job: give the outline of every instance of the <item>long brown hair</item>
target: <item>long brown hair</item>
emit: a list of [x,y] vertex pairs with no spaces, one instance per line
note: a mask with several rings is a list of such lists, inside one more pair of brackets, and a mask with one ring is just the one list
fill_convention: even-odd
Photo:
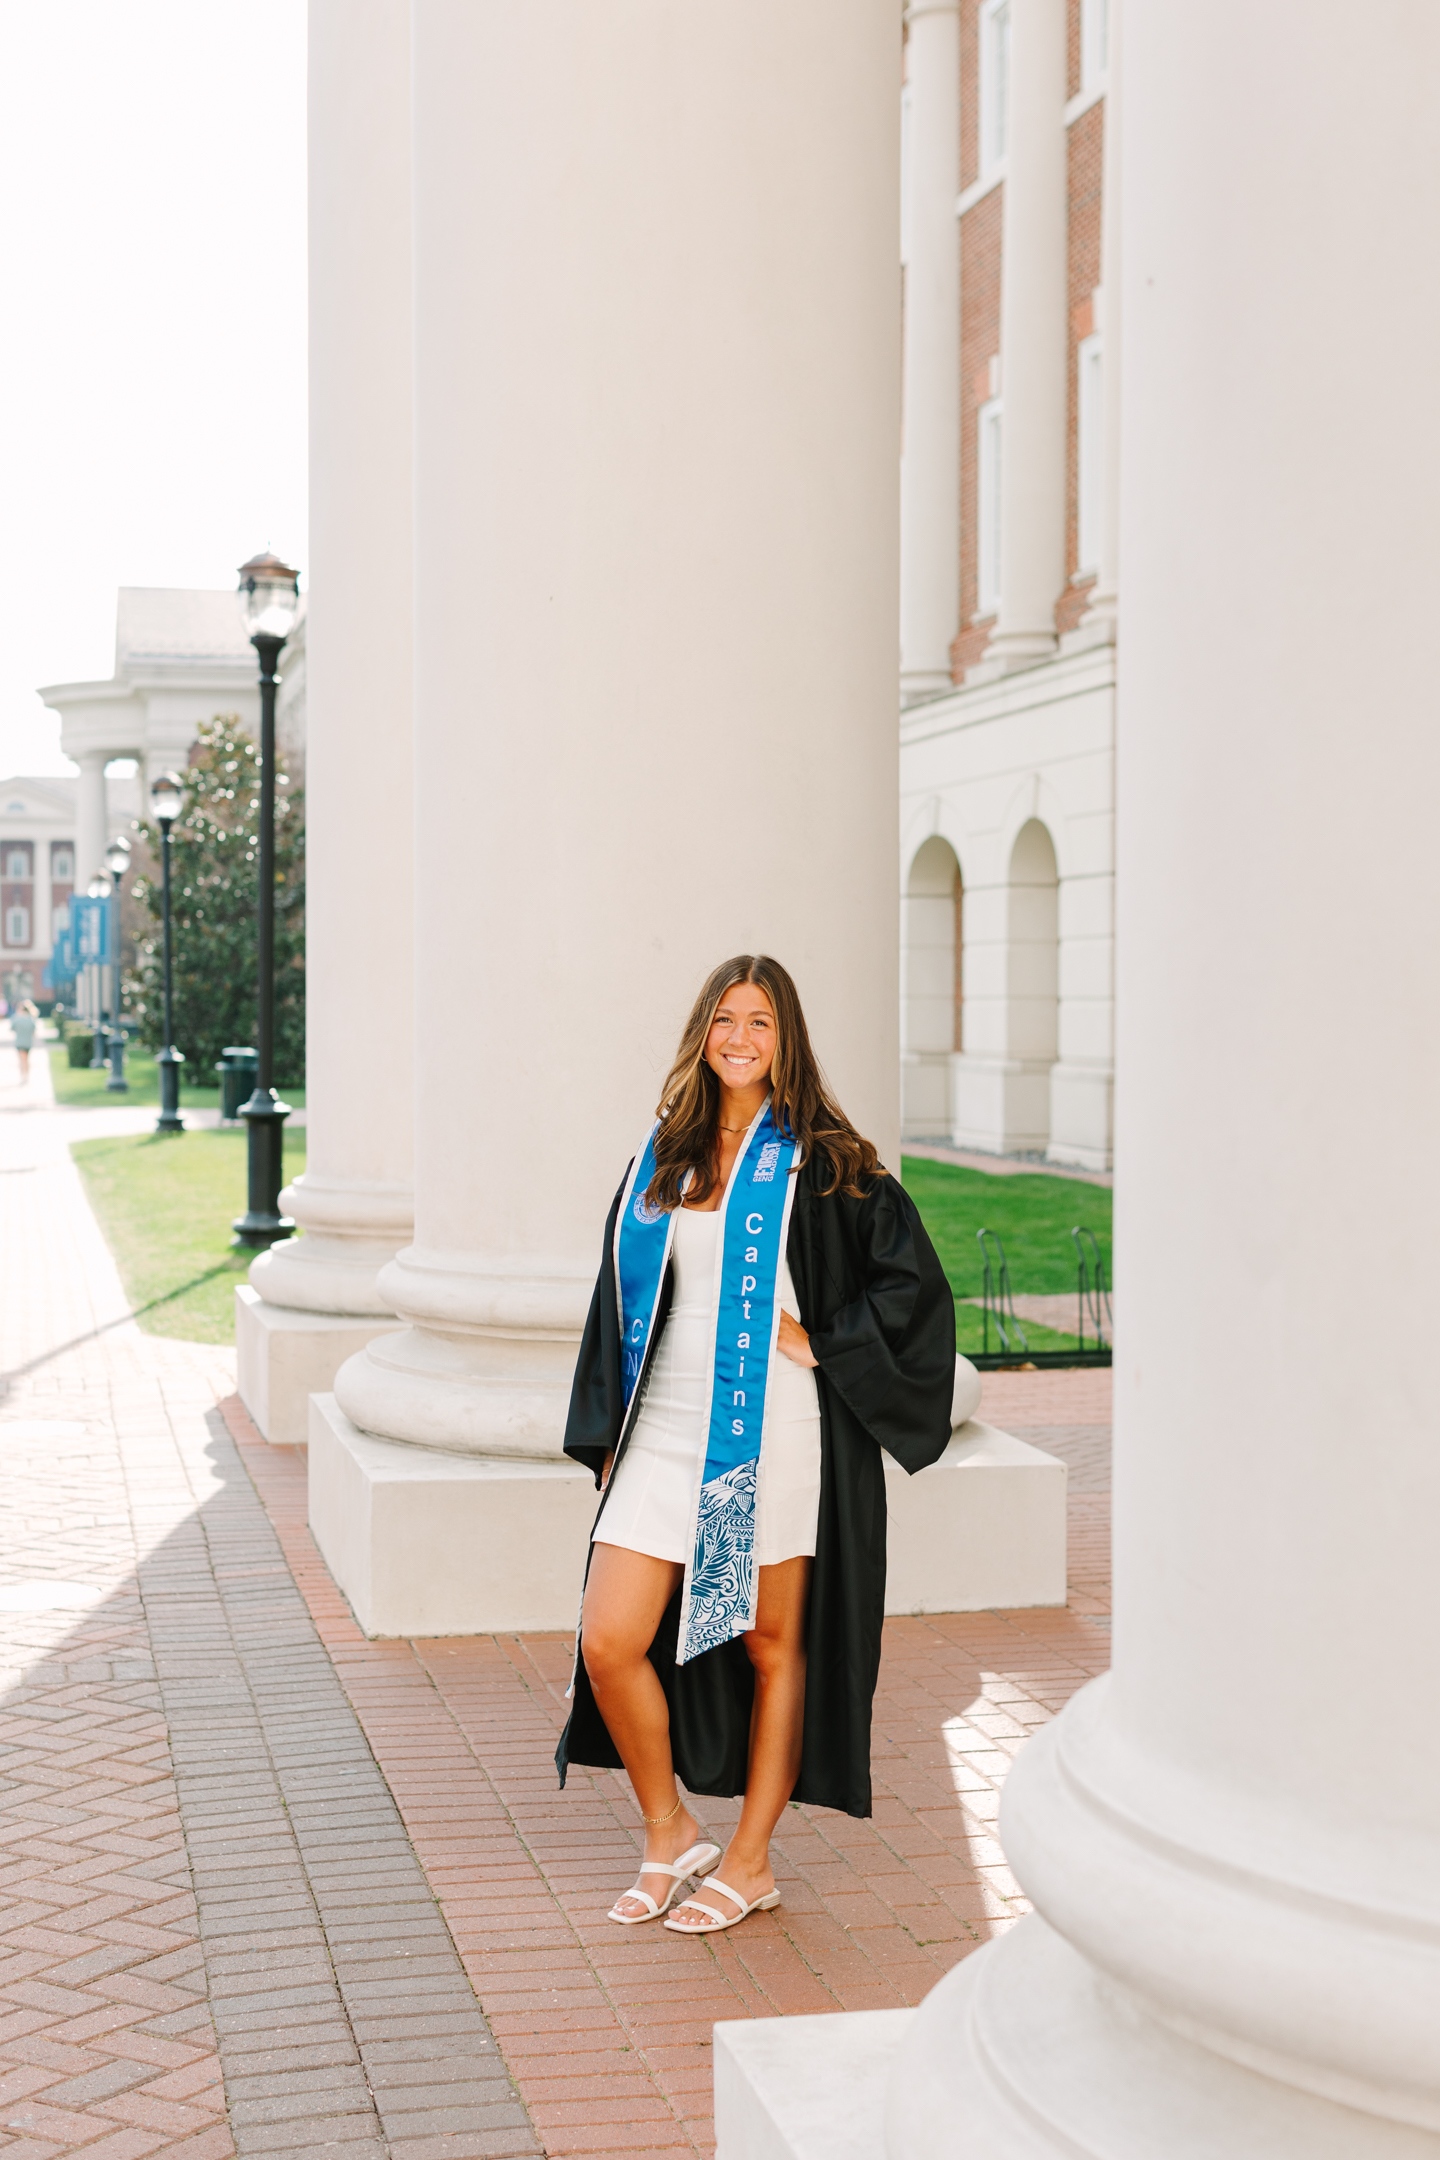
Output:
[[704,1058],[709,1031],[726,993],[742,983],[758,986],[768,995],[776,1020],[776,1045],[770,1073],[773,1118],[799,1141],[806,1157],[830,1171],[821,1195],[865,1196],[860,1178],[874,1176],[881,1168],[875,1147],[858,1133],[833,1098],[815,1057],[795,983],[780,962],[764,955],[740,955],[721,964],[706,979],[687,1022],[657,1108],[660,1124],[655,1140],[656,1171],[645,1194],[650,1203],[670,1211],[679,1205],[685,1172],[696,1173],[688,1195],[692,1203],[709,1197],[718,1182],[720,1081]]

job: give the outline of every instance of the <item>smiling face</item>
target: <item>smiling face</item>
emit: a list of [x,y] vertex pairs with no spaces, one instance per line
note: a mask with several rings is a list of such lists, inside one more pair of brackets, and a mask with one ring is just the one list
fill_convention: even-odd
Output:
[[777,1033],[773,1006],[765,990],[754,984],[735,983],[723,994],[711,1024],[704,1053],[705,1061],[718,1076],[723,1087],[729,1091],[758,1090],[767,1085],[776,1049]]

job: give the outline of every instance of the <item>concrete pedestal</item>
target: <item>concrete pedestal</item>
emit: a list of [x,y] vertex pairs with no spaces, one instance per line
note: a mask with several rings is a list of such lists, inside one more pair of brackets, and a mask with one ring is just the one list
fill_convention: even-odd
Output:
[[598,1502],[592,1476],[563,1458],[542,1461],[450,1454],[362,1434],[329,1395],[321,1394],[310,1403],[309,1523],[323,1557],[368,1636],[424,1636],[573,1628],[577,1618],[586,1546]]
[[276,1444],[305,1444],[309,1432],[309,1395],[330,1391],[340,1366],[380,1334],[396,1330],[401,1324],[394,1316],[385,1319],[305,1311],[272,1305],[247,1283],[235,1289],[235,1314],[238,1393],[263,1437]]
[[890,1615],[1064,1605],[1066,1598],[1066,1512],[1068,1473],[1065,1463],[988,1424],[973,1419],[957,1428],[941,1460],[913,1477],[885,1457],[889,1528],[885,1612]]
[[[565,1460],[512,1459],[448,1453],[384,1439],[357,1430],[331,1395],[317,1394],[310,1405],[309,1520],[321,1552],[367,1635],[400,1636],[573,1628],[596,1497],[590,1476]],[[999,1430],[972,1420],[958,1428],[942,1460],[913,1478],[886,1460],[886,1487],[890,1513],[887,1615],[1064,1604],[1066,1465]]]
[[884,2096],[893,2060],[916,2012],[900,2009],[849,2014],[758,2019],[720,2023],[713,2028],[717,2160],[884,2160]]

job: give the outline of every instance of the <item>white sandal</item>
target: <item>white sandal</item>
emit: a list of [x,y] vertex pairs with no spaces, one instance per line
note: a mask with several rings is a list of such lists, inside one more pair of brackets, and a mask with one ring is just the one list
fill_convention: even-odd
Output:
[[703,1936],[733,1928],[756,1910],[767,1911],[775,1909],[781,1902],[778,1890],[773,1890],[748,1903],[716,1875],[704,1877],[701,1888],[712,1889],[742,1908],[731,1917],[697,1897],[690,1897],[683,1902],[707,1915],[714,1924],[695,1927],[680,1924],[669,1918],[663,1923],[668,1930],[686,1935]]
[[721,1848],[712,1842],[700,1841],[681,1854],[675,1863],[643,1862],[639,1875],[664,1874],[674,1879],[663,1904],[657,1902],[650,1893],[637,1886],[623,1896],[642,1901],[650,1910],[639,1914],[621,1914],[618,1910],[619,1899],[606,1917],[621,1925],[642,1924],[665,1914],[673,1903],[682,1883],[710,1866],[721,1854]]

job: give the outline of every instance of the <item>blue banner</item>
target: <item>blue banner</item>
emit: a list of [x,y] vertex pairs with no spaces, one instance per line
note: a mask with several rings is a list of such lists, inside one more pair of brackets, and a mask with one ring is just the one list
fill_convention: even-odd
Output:
[[85,898],[72,899],[70,935],[74,963],[77,968],[89,964],[108,964],[111,958],[110,924],[111,904],[108,898]]

